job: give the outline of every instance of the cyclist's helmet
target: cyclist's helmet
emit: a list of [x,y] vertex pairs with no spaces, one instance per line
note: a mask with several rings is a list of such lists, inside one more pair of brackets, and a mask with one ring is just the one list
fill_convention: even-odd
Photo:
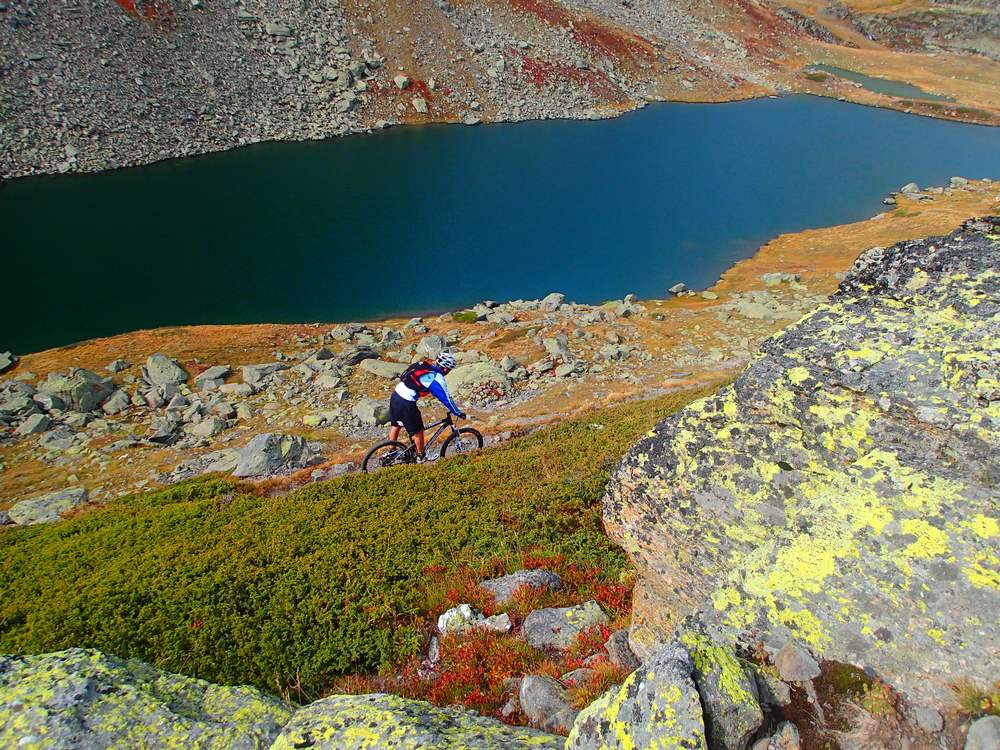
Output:
[[441,368],[449,371],[455,368],[457,363],[453,355],[447,351],[442,351],[436,358],[436,364]]

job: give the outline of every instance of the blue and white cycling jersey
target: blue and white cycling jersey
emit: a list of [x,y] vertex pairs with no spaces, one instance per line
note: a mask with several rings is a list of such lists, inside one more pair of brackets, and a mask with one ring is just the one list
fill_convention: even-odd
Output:
[[[457,416],[463,414],[452,399],[447,387],[444,375],[435,368],[429,368],[429,371],[418,376],[417,379],[420,385],[435,397],[453,414]],[[395,386],[395,392],[401,397],[409,401],[417,401],[420,395],[401,381]]]

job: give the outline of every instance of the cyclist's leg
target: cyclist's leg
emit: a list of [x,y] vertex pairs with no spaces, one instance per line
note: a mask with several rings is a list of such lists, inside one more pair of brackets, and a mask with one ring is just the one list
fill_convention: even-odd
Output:
[[393,441],[398,440],[399,435],[401,430],[401,425],[397,424],[391,424],[388,436],[388,439]]
[[424,429],[411,436],[418,455],[423,456],[425,452],[426,437]]

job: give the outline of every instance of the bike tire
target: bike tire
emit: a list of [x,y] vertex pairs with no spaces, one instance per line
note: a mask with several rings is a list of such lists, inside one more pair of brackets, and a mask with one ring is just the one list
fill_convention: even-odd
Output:
[[[407,458],[408,446],[399,441],[384,441],[371,448],[365,456],[362,462],[362,472],[371,473],[380,469],[396,465],[402,465],[410,462]],[[393,448],[398,455],[394,458],[390,455],[391,451],[385,451]],[[379,457],[380,452],[385,452],[386,456]],[[391,461],[385,464],[386,459]]]
[[462,443],[455,442],[456,435],[453,433],[446,439],[442,445],[440,456],[444,458],[452,456],[466,454],[481,449],[484,444],[484,439],[481,433],[474,429],[469,427],[463,427],[458,430],[458,437],[464,437]]

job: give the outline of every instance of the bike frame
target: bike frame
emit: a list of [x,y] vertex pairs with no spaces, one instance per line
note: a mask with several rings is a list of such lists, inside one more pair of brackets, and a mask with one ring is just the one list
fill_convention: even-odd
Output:
[[[446,429],[451,426],[452,431],[458,433],[450,414],[438,421],[424,427],[425,432],[436,427],[440,428],[429,438],[425,441],[425,451],[430,448]],[[411,437],[407,436],[409,441],[407,452],[412,452],[416,449]]]

